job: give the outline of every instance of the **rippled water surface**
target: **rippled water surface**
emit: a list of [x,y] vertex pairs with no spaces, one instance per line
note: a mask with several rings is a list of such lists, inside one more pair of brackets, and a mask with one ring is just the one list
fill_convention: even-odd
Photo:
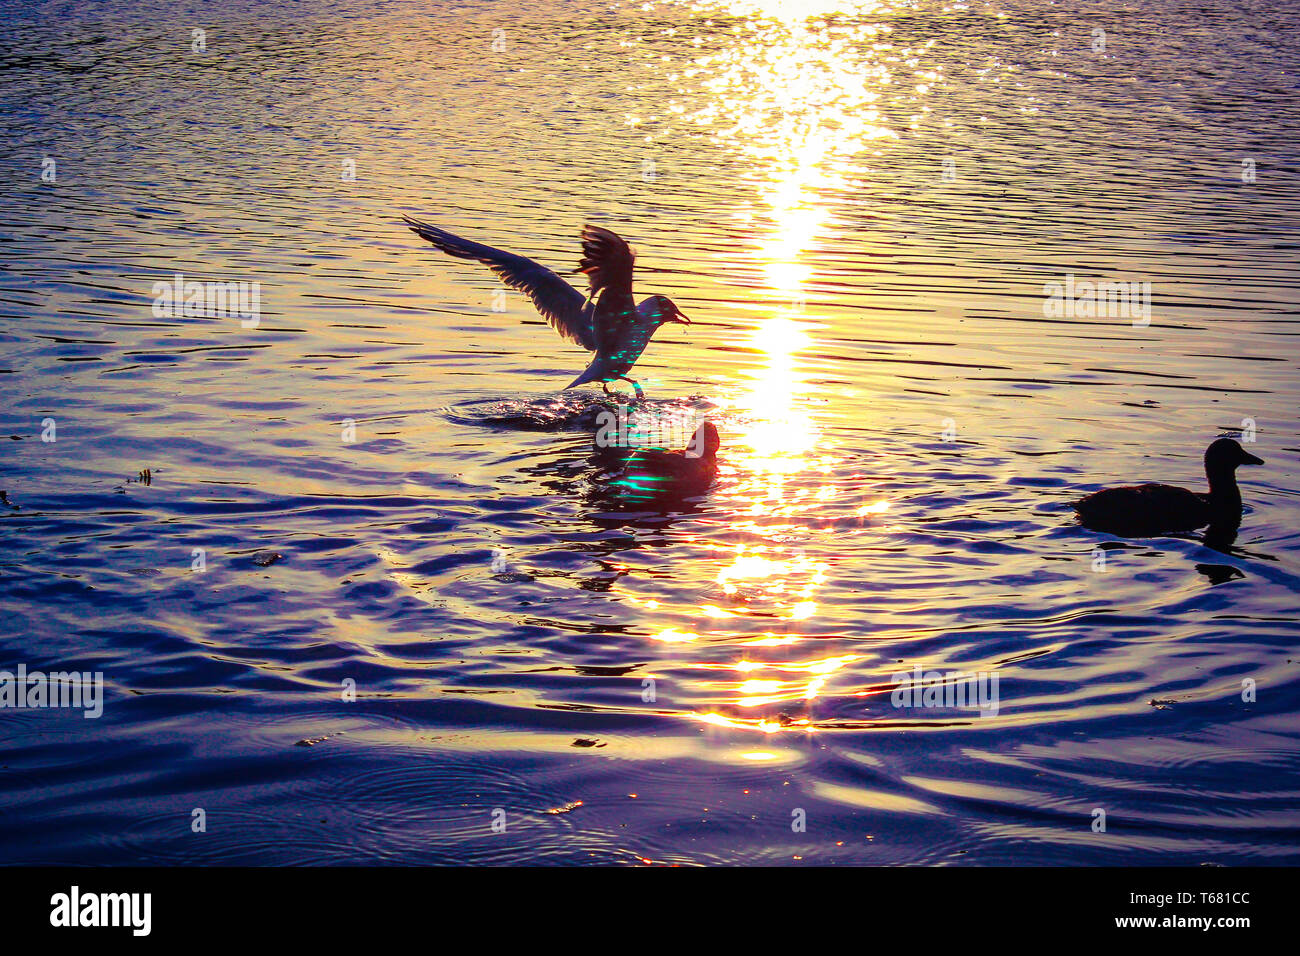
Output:
[[[972,2],[581,2],[5,3],[0,54],[4,264],[0,282],[0,666],[102,671],[106,700],[98,721],[64,710],[0,710],[0,861],[13,862],[1300,863],[1300,514],[1297,21],[1284,4]],[[587,361],[483,268],[445,257],[401,227],[405,213],[573,272],[583,222],[606,224],[636,245],[638,293],[668,293],[696,322],[663,330],[635,369],[653,410],[709,413],[722,430],[719,476],[707,494],[633,503],[613,494],[591,445],[595,416],[614,405],[596,390],[560,391]],[[1212,438],[1243,433],[1267,466],[1242,471],[1246,515],[1235,544],[1211,549],[1196,536],[1128,541],[1079,529],[1067,503],[1104,484],[1157,479],[1202,488],[1201,453]],[[260,282],[261,319],[156,316],[152,289],[175,276]],[[1045,313],[1044,285],[1068,277],[1151,282],[1150,320]],[[914,670],[998,675],[998,713],[893,706],[894,675]]]

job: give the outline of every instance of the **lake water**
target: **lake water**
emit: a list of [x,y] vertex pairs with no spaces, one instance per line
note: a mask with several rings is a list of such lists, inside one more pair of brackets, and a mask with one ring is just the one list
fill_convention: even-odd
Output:
[[[1300,863],[1300,377],[1299,23],[1277,3],[990,2],[426,2],[4,3],[0,46],[4,267],[0,279],[0,667],[102,673],[104,711],[0,708],[0,861],[11,863],[352,863],[1169,864]],[[400,225],[405,213],[572,273],[584,222],[608,225],[638,249],[637,293],[667,293],[695,322],[661,331],[634,371],[653,411],[709,414],[722,432],[718,479],[706,495],[645,503],[613,499],[591,448],[600,390],[561,391],[588,360],[483,268],[443,256]],[[1204,488],[1201,452],[1219,434],[1242,436],[1267,465],[1241,472],[1247,515],[1230,550],[1190,536],[1128,541],[1079,529],[1067,504],[1090,489],[1146,479]],[[154,285],[184,280],[259,282],[258,320],[157,314]],[[997,676],[997,708],[895,707],[896,674]],[[1092,281],[1150,283],[1149,311],[1055,314],[1045,287]]]

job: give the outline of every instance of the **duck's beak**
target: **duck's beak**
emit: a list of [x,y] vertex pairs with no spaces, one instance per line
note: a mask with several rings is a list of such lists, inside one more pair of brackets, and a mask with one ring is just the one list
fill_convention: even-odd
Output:
[[1262,465],[1266,463],[1262,459],[1243,451],[1243,456],[1242,463],[1248,465]]
[[682,324],[692,324],[690,319],[678,309],[670,320]]

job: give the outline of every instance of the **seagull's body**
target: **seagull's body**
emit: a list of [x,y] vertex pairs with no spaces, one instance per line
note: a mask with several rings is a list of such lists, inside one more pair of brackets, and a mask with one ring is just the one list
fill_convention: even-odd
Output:
[[587,225],[582,232],[583,256],[578,269],[588,277],[590,292],[585,296],[553,271],[531,260],[461,238],[429,223],[403,218],[411,230],[447,254],[484,263],[506,285],[526,293],[542,316],[565,338],[595,353],[588,367],[565,388],[599,381],[608,392],[608,381],[627,380],[642,398],[640,386],[627,376],[660,326],[669,322],[688,324],[690,320],[665,296],[654,294],[637,305],[632,292],[634,253],[626,242],[608,229]]

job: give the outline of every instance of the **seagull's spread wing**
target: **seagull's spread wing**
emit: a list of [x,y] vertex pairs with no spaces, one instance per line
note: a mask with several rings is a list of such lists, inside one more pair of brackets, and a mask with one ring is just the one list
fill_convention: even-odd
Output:
[[403,216],[404,221],[412,231],[445,253],[458,258],[474,260],[486,265],[505,285],[528,294],[537,309],[563,337],[593,352],[597,347],[589,310],[584,309],[586,299],[580,292],[554,272],[525,257],[504,252],[491,247],[463,239],[433,225]]
[[582,233],[583,255],[578,269],[588,277],[593,296],[607,290],[612,294],[631,297],[634,254],[627,242],[611,231],[597,226],[585,225]]

